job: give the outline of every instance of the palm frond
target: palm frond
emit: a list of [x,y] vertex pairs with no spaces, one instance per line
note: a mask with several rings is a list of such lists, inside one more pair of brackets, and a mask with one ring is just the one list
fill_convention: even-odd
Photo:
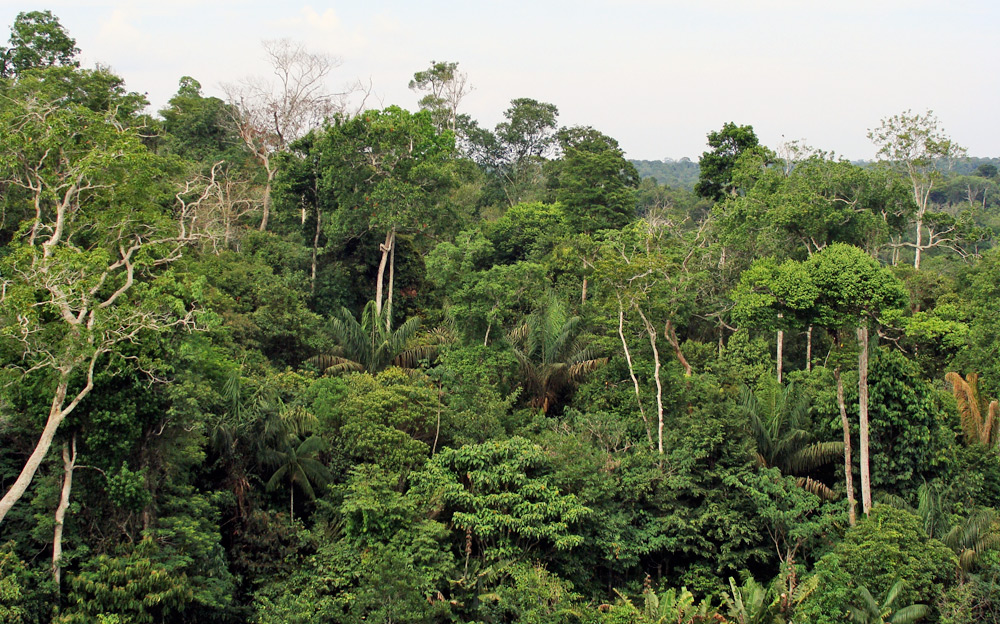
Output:
[[610,360],[606,358],[597,358],[579,362],[568,367],[566,373],[567,380],[573,383],[577,383],[582,379],[584,375],[595,370],[601,366],[605,365]]
[[837,494],[830,488],[821,482],[808,477],[800,477],[796,479],[796,485],[824,500],[834,500],[838,498]]
[[812,444],[795,452],[785,462],[792,473],[808,472],[816,468],[833,462],[843,456],[844,450],[844,442],[836,441],[831,441]]
[[282,482],[289,469],[289,465],[283,465],[278,468],[265,485],[265,489],[268,491],[274,491]]
[[914,604],[900,609],[893,614],[890,620],[891,624],[910,624],[918,621],[928,616],[930,612],[928,605],[918,604]]

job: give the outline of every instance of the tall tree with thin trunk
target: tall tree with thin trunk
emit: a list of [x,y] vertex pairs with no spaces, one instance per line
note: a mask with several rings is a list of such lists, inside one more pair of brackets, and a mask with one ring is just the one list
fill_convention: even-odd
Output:
[[939,232],[929,231],[927,227],[931,198],[931,191],[941,178],[940,167],[947,165],[950,160],[964,155],[965,150],[950,139],[940,127],[938,118],[930,110],[921,115],[908,111],[883,119],[878,127],[869,130],[868,136],[878,149],[877,156],[879,160],[906,177],[910,185],[915,206],[914,219],[914,240],[896,243],[914,249],[914,268],[919,271],[923,252],[934,247],[941,245],[944,239]]
[[375,282],[375,311],[391,329],[395,257],[400,237],[433,233],[453,215],[443,200],[456,183],[452,165],[455,152],[454,138],[448,133],[438,134],[429,112],[411,113],[396,106],[380,111],[367,111],[353,118],[338,117],[320,133],[310,136],[307,158],[315,160],[314,175],[318,176],[317,201],[333,203],[327,223],[329,230],[344,238],[356,236],[366,231],[385,232],[385,239],[379,246],[379,261]]
[[734,318],[749,324],[760,326],[773,321],[780,312],[786,319],[793,317],[804,323],[834,330],[850,328],[855,330],[858,342],[859,404],[861,486],[863,510],[867,515],[871,508],[871,488],[868,437],[869,422],[867,377],[868,373],[869,327],[888,309],[904,307],[908,297],[905,286],[862,249],[841,243],[835,243],[827,246],[804,262],[787,261],[780,265],[769,259],[760,260],[744,272],[739,285],[734,291]]

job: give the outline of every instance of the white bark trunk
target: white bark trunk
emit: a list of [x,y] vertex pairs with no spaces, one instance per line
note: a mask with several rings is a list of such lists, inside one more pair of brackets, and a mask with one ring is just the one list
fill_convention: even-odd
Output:
[[57,593],[61,585],[61,571],[60,562],[62,554],[62,543],[65,515],[69,504],[76,458],[76,440],[74,434],[71,449],[69,444],[64,443],[62,450],[62,455],[64,471],[60,500],[54,515],[55,524],[53,537],[52,568],[53,577]]
[[869,339],[867,327],[859,327],[857,331],[859,346],[859,407],[860,429],[860,469],[863,512],[868,516],[871,506],[871,487],[869,453],[868,374],[868,353]]
[[854,496],[852,466],[850,424],[847,414],[842,380],[839,367],[834,371],[837,387],[837,397],[841,418],[843,433],[844,453],[845,475],[845,483],[848,503],[849,520],[850,526],[856,525],[856,501]]
[[807,330],[807,339],[806,362],[806,367],[807,371],[811,371],[812,349],[812,345],[813,327],[809,326]]
[[660,377],[661,364],[656,343],[656,331],[638,306],[637,309],[642,319],[650,341],[654,357],[654,377],[657,388],[657,414],[658,418],[657,423],[657,449],[660,454],[664,453],[663,442],[663,430],[664,424],[662,394],[662,383]]
[[635,394],[641,417],[644,423],[648,441],[651,449],[653,446],[653,441],[649,422],[644,410],[640,394],[640,387],[634,372],[634,368],[627,342],[625,338],[623,329],[624,323],[624,307],[619,299],[619,319],[618,332],[621,340],[631,379],[633,383]]
[[381,258],[378,269],[376,281],[376,314],[381,316],[383,303],[383,283],[384,275],[389,255],[389,251],[393,243],[394,229],[390,229],[387,233],[385,242],[380,245]]
[[54,393],[48,418],[34,449],[16,480],[0,501],[0,525],[13,506],[24,494],[48,451],[58,428],[65,418],[93,388],[93,375],[96,361],[100,354],[96,353],[91,357],[87,377],[87,383],[68,404],[66,404],[69,379],[72,369],[64,370],[61,374]]
[[389,253],[389,269],[388,286],[386,296],[386,330],[391,332],[392,314],[392,308],[394,285],[394,262],[395,240],[395,230],[393,227],[392,241]]
[[259,227],[259,231],[264,232],[268,225],[271,201],[271,197],[272,183],[277,171],[275,168],[272,168],[269,159],[264,163],[267,170],[267,181],[265,186],[263,198],[262,219]]

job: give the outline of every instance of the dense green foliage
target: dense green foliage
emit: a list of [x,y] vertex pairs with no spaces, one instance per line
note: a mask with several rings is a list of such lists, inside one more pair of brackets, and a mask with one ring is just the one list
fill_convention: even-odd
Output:
[[[0,621],[21,624],[96,622],[254,623],[337,622],[604,624],[845,622],[1000,622],[1000,407],[1000,254],[994,246],[1000,220],[994,160],[972,160],[949,172],[925,162],[931,190],[919,212],[898,159],[862,166],[813,152],[786,158],[759,143],[752,127],[725,123],[698,164],[628,162],[616,140],[591,127],[560,128],[555,104],[517,97],[492,130],[459,112],[465,77],[453,62],[433,62],[410,82],[422,108],[324,112],[259,163],[234,125],[243,103],[203,96],[198,81],[186,76],[157,119],[142,114],[146,102],[107,70],[79,68],[75,43],[48,11],[18,16],[0,70],[0,127],[0,175]],[[848,514],[848,489],[873,492],[871,513]]]

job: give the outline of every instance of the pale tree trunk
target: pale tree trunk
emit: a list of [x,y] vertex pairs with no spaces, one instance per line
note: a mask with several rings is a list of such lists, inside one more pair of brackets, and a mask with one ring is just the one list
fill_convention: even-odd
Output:
[[860,429],[860,469],[863,512],[868,516],[871,506],[871,487],[869,453],[868,374],[868,357],[869,337],[867,327],[858,327],[857,332],[859,347],[859,407]]
[[321,213],[319,208],[317,205],[316,212],[316,226],[314,236],[311,258],[311,294],[315,294],[317,271],[318,242],[321,234]]
[[393,231],[393,242],[389,254],[389,273],[386,297],[386,330],[391,332],[392,314],[392,307],[394,287],[394,263],[395,241],[395,231]]
[[48,418],[34,449],[16,480],[0,501],[0,525],[13,506],[24,494],[48,451],[58,428],[65,418],[93,388],[94,369],[100,352],[96,352],[90,359],[86,384],[67,405],[67,395],[70,375],[74,369],[62,369],[53,397]]
[[848,419],[844,397],[843,384],[839,367],[834,370],[837,387],[837,397],[840,413],[843,432],[845,473],[845,481],[848,504],[849,520],[850,526],[856,525],[856,501],[854,496],[851,451],[851,445],[850,424]]
[[60,562],[62,555],[62,543],[65,515],[69,504],[76,459],[76,438],[74,434],[71,444],[63,443],[62,454],[64,472],[60,500],[56,509],[54,517],[55,524],[54,529],[52,557],[52,573],[57,593],[61,585],[61,571]]
[[638,306],[636,308],[641,317],[648,335],[654,357],[654,377],[657,388],[657,413],[658,417],[657,426],[657,449],[660,454],[664,453],[663,442],[663,437],[664,417],[662,397],[662,384],[660,376],[661,364],[656,343],[656,339],[657,335],[655,329]]
[[259,228],[261,232],[265,231],[268,225],[271,201],[272,182],[278,170],[272,167],[269,159],[265,159],[264,163],[267,173],[267,181],[265,187],[263,196],[262,219]]
[[811,372],[812,349],[812,345],[813,327],[810,325],[807,330],[807,338],[806,361],[806,370]]
[[394,243],[395,228],[391,228],[387,233],[386,239],[384,243],[380,245],[381,258],[378,269],[376,283],[376,314],[380,316],[382,312],[383,296],[383,285],[384,275],[389,256],[389,252]]
[[783,354],[783,350],[784,334],[783,330],[778,330],[777,334],[776,357],[776,366],[777,380],[778,384],[782,384]]
[[914,269],[920,271],[922,246],[923,228],[923,221],[924,211],[918,209],[916,224],[916,239],[915,248]]
[[581,304],[585,304],[587,299],[588,279],[587,277],[584,277],[582,281]]
[[674,326],[670,320],[667,320],[665,324],[665,336],[675,351],[675,354],[685,371],[685,377],[691,377],[693,370],[690,364],[684,355],[677,337]]
[[631,379],[633,383],[635,394],[641,417],[644,423],[648,441],[651,449],[653,446],[653,441],[649,422],[644,410],[640,394],[640,388],[635,374],[632,360],[623,329],[624,325],[624,306],[619,298],[619,317],[618,332],[621,340]]

